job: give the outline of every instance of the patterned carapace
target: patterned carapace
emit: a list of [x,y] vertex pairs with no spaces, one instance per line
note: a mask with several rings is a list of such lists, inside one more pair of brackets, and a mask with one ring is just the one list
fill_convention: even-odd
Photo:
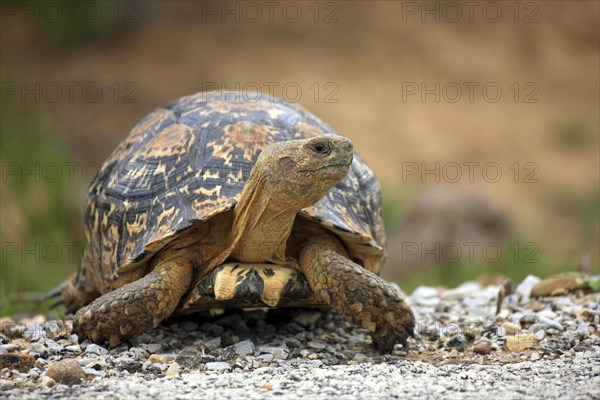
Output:
[[[190,228],[235,207],[252,168],[260,152],[271,143],[335,133],[329,126],[299,106],[277,99],[269,99],[263,94],[258,101],[243,101],[238,93],[221,93],[216,94],[200,93],[182,98],[149,114],[136,125],[128,136],[110,156],[91,185],[85,219],[88,243],[76,285],[85,290],[87,273],[94,270],[98,275],[95,280],[112,280],[124,270],[144,264],[167,243]],[[356,153],[348,176],[315,205],[304,209],[300,214],[335,233],[366,268],[378,274],[384,255],[385,240],[381,215],[381,197],[379,185],[372,172]]]

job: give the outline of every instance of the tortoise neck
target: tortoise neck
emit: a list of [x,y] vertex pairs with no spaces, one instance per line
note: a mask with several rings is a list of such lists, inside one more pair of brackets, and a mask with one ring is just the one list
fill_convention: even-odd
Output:
[[266,190],[264,179],[260,179],[256,174],[252,174],[245,187],[238,203],[234,210],[233,235],[233,250],[230,257],[242,262],[270,262],[281,265],[285,263],[286,244],[291,232],[296,215],[300,208],[275,200],[271,194],[272,190]]

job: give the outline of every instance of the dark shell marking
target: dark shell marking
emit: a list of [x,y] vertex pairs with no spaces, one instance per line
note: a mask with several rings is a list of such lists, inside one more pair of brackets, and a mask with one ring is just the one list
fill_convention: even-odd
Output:
[[[168,242],[187,229],[235,206],[259,153],[271,143],[335,133],[330,127],[299,106],[277,99],[262,99],[256,102],[234,101],[241,96],[199,93],[179,100],[156,110],[141,120],[107,160],[90,187],[85,220],[88,244],[78,278],[78,286],[85,288],[88,269],[100,271],[102,280],[114,279],[124,268],[131,269],[143,264]],[[303,210],[301,214],[336,233],[353,253],[375,255],[379,263],[383,256],[384,238],[379,185],[372,172],[357,154],[346,178],[316,204]]]

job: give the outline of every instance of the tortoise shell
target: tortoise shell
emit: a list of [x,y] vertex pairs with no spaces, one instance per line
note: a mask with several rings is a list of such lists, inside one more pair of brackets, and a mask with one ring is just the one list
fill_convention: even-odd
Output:
[[[96,282],[114,279],[125,270],[131,270],[147,264],[151,257],[163,247],[188,229],[236,206],[257,157],[265,147],[275,142],[307,138],[325,134],[336,135],[333,129],[300,106],[259,94],[251,96],[234,92],[200,93],[182,98],[158,109],[143,118],[108,158],[89,189],[85,219],[86,233],[88,241],[78,279],[79,286],[86,286],[86,273],[94,270]],[[301,211],[300,215],[335,233],[351,251],[356,262],[377,273],[383,260],[385,239],[381,211],[380,187],[371,170],[356,153],[347,176],[316,204]]]

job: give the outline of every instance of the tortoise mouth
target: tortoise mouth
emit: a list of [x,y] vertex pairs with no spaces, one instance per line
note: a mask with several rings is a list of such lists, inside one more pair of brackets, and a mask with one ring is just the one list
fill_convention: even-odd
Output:
[[350,166],[352,163],[352,161],[345,163],[335,163],[324,166],[318,169],[323,169],[337,167],[350,167]]
[[349,168],[352,164],[352,160],[346,163],[333,163],[329,164],[313,169],[305,169],[299,171],[301,172],[313,172],[336,167],[344,167]]

